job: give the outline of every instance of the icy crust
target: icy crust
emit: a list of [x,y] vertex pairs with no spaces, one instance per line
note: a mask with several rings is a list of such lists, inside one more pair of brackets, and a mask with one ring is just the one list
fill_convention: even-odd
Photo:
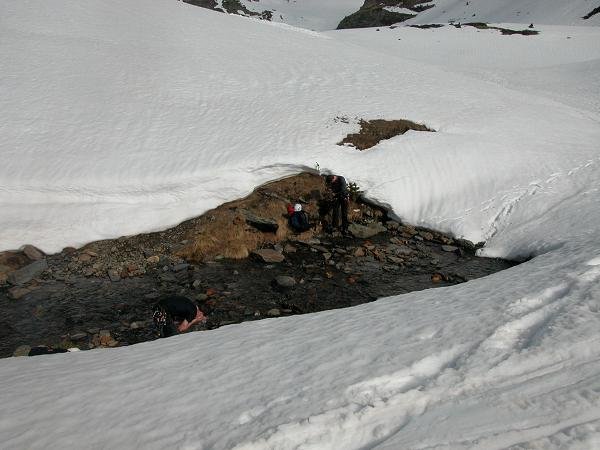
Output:
[[[4,2],[0,59],[3,63],[0,117],[4,163],[0,168],[0,202],[2,206],[0,248],[11,249],[29,242],[49,252],[103,238],[164,228],[248,193],[257,185],[318,164],[323,169],[342,173],[362,187],[370,197],[389,205],[398,216],[412,223],[431,226],[477,242],[504,233],[506,224],[498,221],[513,201],[535,183],[595,161],[600,133],[596,118],[544,98],[411,60],[391,50],[375,51],[346,43],[346,34],[311,34],[197,8],[183,3],[130,1],[126,7],[115,8],[112,2],[64,0],[64,9],[37,2]],[[438,132],[425,135],[412,133],[384,142],[365,154],[335,145],[349,132],[357,132],[359,118],[404,118],[425,124]],[[573,178],[558,177],[545,204],[558,204],[579,188]],[[232,32],[253,42],[250,46],[231,38]],[[556,234],[567,239],[570,228]]]

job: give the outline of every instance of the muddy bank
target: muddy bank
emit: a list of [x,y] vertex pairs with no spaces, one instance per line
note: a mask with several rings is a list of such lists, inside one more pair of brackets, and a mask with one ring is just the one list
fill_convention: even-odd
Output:
[[[55,255],[44,255],[32,247],[0,254],[0,264],[4,277],[0,282],[0,357],[11,356],[19,346],[47,345],[61,348],[76,347],[83,349],[129,345],[155,338],[151,323],[151,308],[162,295],[182,294],[194,299],[209,316],[209,321],[195,330],[210,329],[244,321],[306,313],[351,306],[406,292],[460,283],[511,267],[512,262],[474,257],[474,244],[439,233],[391,221],[382,210],[362,201],[359,193],[351,203],[352,236],[324,232],[318,213],[321,179],[309,173],[261,186],[248,197],[222,206],[202,216],[165,231],[96,242],[79,249],[68,248]],[[316,226],[298,235],[288,228],[285,216],[285,204],[291,201],[302,201]]]

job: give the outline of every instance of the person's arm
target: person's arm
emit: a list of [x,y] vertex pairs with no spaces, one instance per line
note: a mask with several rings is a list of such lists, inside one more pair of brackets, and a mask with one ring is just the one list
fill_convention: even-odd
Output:
[[189,321],[185,319],[179,324],[178,329],[179,332],[183,332],[190,328],[192,326],[200,322],[206,321],[206,318],[202,311],[198,308],[197,307],[197,312],[195,317],[193,320]]

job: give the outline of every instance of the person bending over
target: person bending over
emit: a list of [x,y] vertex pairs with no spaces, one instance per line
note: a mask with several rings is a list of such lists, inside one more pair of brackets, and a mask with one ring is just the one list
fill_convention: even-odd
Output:
[[153,310],[153,320],[159,337],[167,337],[184,332],[197,323],[206,322],[206,316],[194,302],[188,298],[183,296],[169,296],[161,299]]
[[[335,175],[327,175],[325,178],[325,184],[330,198],[332,198],[332,225],[335,227],[340,227],[341,233],[347,233],[349,223],[348,219],[349,199],[349,192],[347,182],[343,176]],[[341,217],[341,227],[339,224]]]

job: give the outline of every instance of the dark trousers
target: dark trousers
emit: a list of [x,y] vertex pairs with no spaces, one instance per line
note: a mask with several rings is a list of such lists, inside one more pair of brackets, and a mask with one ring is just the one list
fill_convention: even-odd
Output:
[[341,230],[346,231],[348,228],[348,217],[349,199],[345,198],[336,198],[333,203],[332,218],[332,226],[339,227],[340,217],[341,214]]

